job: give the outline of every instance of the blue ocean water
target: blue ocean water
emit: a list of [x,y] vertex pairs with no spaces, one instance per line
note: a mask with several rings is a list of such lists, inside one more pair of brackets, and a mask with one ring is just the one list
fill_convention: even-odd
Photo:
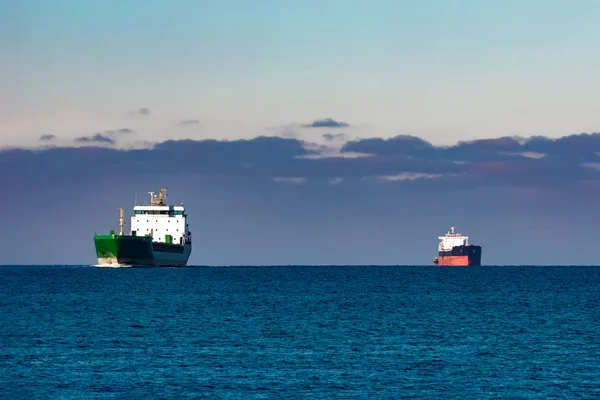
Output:
[[482,267],[460,268],[430,267],[203,267],[151,269],[122,268],[114,269],[83,266],[0,266],[0,398],[7,399],[240,398],[451,398],[472,399],[495,398],[600,398],[600,267]]

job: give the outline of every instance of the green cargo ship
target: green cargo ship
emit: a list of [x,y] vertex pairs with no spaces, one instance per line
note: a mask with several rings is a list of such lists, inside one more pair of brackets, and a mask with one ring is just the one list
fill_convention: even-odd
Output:
[[192,249],[191,233],[187,221],[187,215],[183,204],[173,205],[166,204],[167,188],[161,188],[158,195],[150,191],[150,203],[144,205],[140,203],[134,206],[134,214],[131,218],[131,231],[128,236],[123,233],[124,222],[123,207],[120,208],[119,233],[112,231],[107,235],[94,234],[94,242],[99,266],[140,266],[149,267],[172,266],[186,266]]

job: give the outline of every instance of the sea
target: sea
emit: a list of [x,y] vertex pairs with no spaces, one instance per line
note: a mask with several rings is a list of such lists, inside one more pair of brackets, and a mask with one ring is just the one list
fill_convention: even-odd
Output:
[[342,399],[600,399],[600,266],[488,266],[461,268],[426,266],[309,266],[142,268],[99,268],[91,266],[0,266],[0,399],[279,399],[283,398]]

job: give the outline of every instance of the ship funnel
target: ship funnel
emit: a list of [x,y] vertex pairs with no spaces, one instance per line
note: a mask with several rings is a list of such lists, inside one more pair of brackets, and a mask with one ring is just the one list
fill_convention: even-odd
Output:
[[150,205],[153,206],[163,206],[167,204],[166,202],[167,196],[167,188],[161,188],[158,195],[153,192],[148,192],[150,195]]
[[161,206],[166,205],[167,193],[168,188],[161,188],[159,191],[159,203]]

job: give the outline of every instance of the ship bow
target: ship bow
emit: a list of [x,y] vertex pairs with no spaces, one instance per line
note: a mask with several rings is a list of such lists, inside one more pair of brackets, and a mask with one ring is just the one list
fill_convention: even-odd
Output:
[[152,239],[149,237],[111,235],[96,235],[94,238],[95,247],[99,265],[154,265],[154,260],[152,248]]

